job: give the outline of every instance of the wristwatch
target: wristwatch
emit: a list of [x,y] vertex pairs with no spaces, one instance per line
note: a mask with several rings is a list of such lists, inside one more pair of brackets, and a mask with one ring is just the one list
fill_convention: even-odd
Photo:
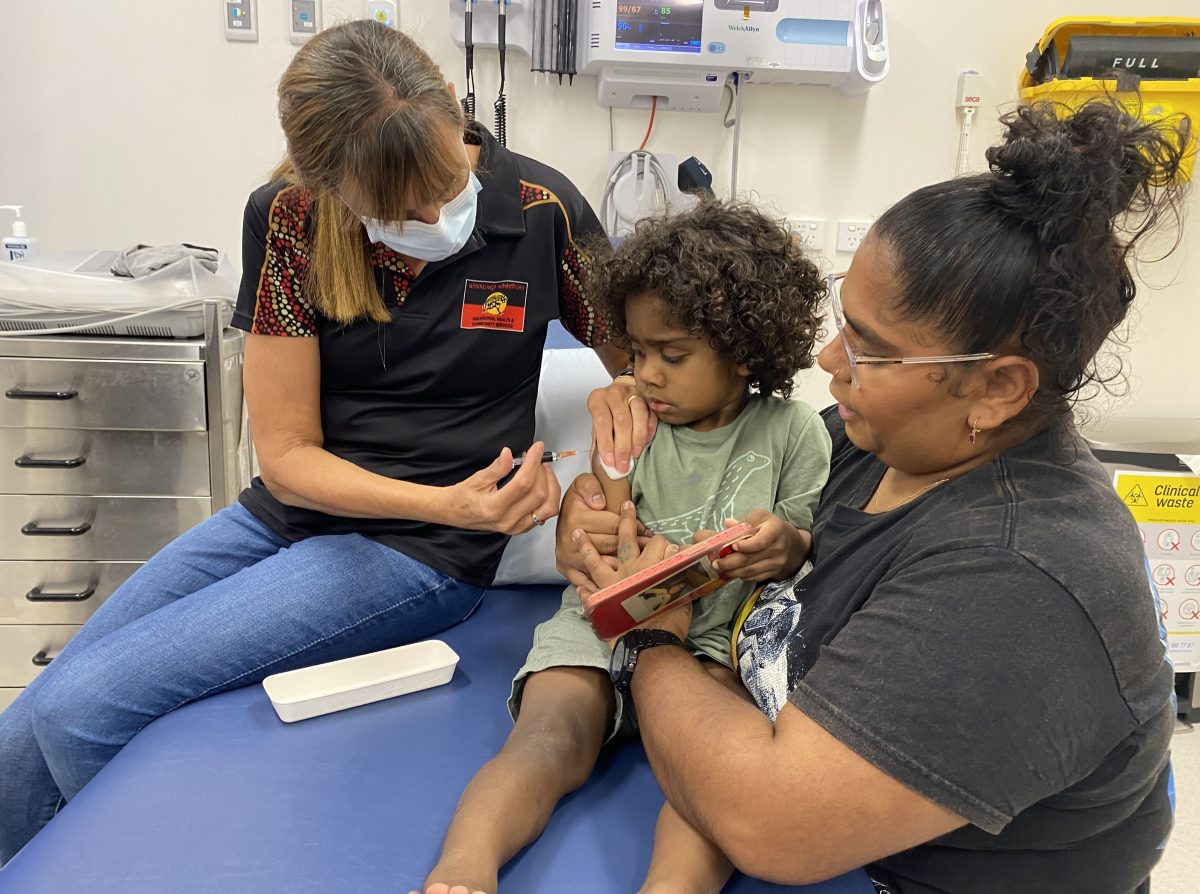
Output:
[[685,648],[683,641],[673,633],[659,629],[639,629],[629,631],[619,637],[615,644],[610,661],[610,678],[614,686],[621,691],[629,691],[639,652],[644,649],[659,646],[669,645]]

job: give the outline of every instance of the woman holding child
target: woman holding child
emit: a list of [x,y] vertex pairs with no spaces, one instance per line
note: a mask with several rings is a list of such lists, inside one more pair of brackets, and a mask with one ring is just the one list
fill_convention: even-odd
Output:
[[[682,644],[691,620],[686,608],[655,618],[656,642],[618,643],[645,747],[667,798],[658,833],[709,841],[710,860],[652,864],[646,890],[719,891],[731,868],[778,882],[811,882],[865,864],[882,892],[1130,893],[1143,886],[1171,829],[1173,799],[1168,749],[1174,718],[1172,682],[1136,525],[1071,424],[1072,397],[1100,378],[1096,354],[1125,318],[1136,293],[1128,262],[1132,247],[1179,204],[1181,147],[1188,137],[1175,121],[1141,124],[1104,102],[1061,117],[1048,107],[1025,107],[1005,117],[1006,139],[988,152],[991,171],[918,189],[880,217],[845,275],[830,278],[835,335],[818,356],[838,405],[823,415],[833,444],[831,471],[812,524],[811,570],[765,590],[734,637],[744,693],[723,686]],[[617,560],[604,561],[612,530],[594,523],[590,504],[600,483],[585,476],[567,492],[559,528],[559,562],[584,592],[619,579],[664,555],[665,540],[637,546],[632,508],[624,508]],[[736,578],[751,560],[738,554],[720,562]]]

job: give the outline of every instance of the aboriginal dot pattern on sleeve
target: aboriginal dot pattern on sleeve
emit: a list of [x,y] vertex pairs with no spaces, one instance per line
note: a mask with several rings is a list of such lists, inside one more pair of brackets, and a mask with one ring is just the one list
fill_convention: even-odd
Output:
[[[312,194],[302,188],[295,187],[281,190],[270,208],[264,264],[260,276],[255,314],[251,332],[258,334],[289,336],[312,336],[318,333],[316,313],[312,305],[304,298],[303,285],[311,259],[306,230]],[[390,271],[395,292],[388,296],[390,305],[402,306],[408,295],[413,279],[412,272],[398,254],[382,243],[374,243],[368,260],[372,267]]]
[[560,261],[561,300],[564,326],[586,346],[596,346],[604,343],[607,339],[604,321],[586,295],[584,284],[591,269],[592,259],[573,240],[570,219],[563,204],[554,193],[542,186],[521,180],[522,201],[524,209],[543,204],[556,204],[563,215],[566,230],[567,242]]
[[303,284],[309,265],[309,250],[304,230],[311,195],[304,189],[294,187],[282,190],[275,198],[269,212],[264,261],[259,280],[252,333],[279,336],[314,336],[318,332],[315,312],[303,295]]
[[605,322],[587,296],[583,285],[591,273],[592,261],[590,256],[573,243],[569,243],[561,259],[561,276],[563,324],[576,338],[589,347],[595,347],[608,341]]
[[553,200],[555,197],[551,192],[543,187],[523,181],[521,181],[521,194],[523,207],[526,208],[538,203]]

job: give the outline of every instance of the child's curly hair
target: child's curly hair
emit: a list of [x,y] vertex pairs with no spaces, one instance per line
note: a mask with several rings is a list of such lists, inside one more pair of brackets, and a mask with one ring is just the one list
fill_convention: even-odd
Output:
[[666,304],[672,322],[701,337],[750,371],[750,383],[763,394],[790,397],[795,373],[812,365],[822,317],[820,311],[828,289],[816,266],[808,260],[786,227],[749,204],[702,200],[700,205],[684,214],[641,221],[610,256],[598,258],[591,279],[591,290],[615,344],[628,349],[625,309],[628,299],[649,293]]

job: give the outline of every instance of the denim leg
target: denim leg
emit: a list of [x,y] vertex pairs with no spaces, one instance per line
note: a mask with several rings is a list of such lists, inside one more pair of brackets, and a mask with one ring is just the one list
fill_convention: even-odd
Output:
[[233,505],[196,526],[162,549],[110,596],[54,660],[0,716],[0,866],[7,862],[54,814],[63,799],[55,784],[34,735],[32,706],[39,690],[66,668],[85,648],[133,621],[280,551],[288,542],[274,534],[240,505]]
[[373,541],[356,534],[317,537],[299,542],[247,568],[127,624],[80,651],[33,698],[33,730],[55,784],[69,800],[138,732],[154,719],[192,700],[259,681],[269,674],[406,643],[432,634],[464,619],[480,601],[482,588],[460,582]]

